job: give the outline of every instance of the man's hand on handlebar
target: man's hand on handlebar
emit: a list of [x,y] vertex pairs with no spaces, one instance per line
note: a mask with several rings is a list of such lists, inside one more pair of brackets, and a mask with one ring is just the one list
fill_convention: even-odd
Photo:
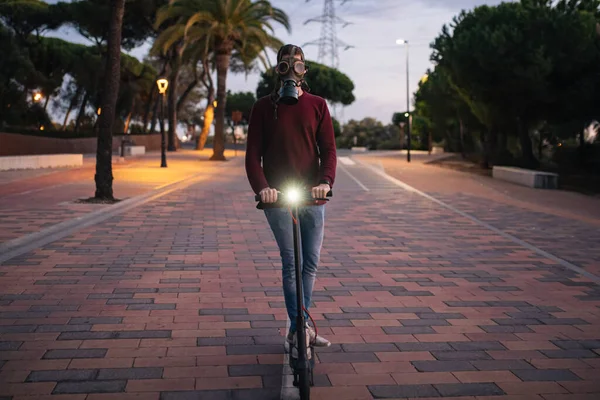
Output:
[[316,199],[319,198],[326,198],[331,189],[329,185],[327,184],[321,184],[317,186],[312,188],[312,197]]
[[259,193],[259,194],[261,198],[261,202],[266,204],[270,203],[274,203],[277,202],[278,196],[278,190],[274,189],[268,187],[264,189],[262,189]]

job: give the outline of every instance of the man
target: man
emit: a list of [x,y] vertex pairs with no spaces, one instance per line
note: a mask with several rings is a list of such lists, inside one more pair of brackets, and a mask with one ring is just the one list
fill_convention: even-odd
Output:
[[[287,339],[290,344],[294,344],[297,313],[292,218],[288,209],[277,202],[278,192],[292,185],[310,190],[313,198],[324,198],[334,184],[337,163],[334,132],[331,118],[325,99],[307,92],[308,88],[303,78],[308,70],[304,62],[304,55],[300,47],[285,44],[278,52],[276,70],[280,83],[275,92],[258,100],[252,108],[248,129],[247,148],[245,161],[247,177],[254,192],[260,194],[265,215],[277,242],[282,260],[282,275],[285,303],[291,324]],[[299,219],[301,243],[302,279],[305,308],[309,310],[323,240],[325,207],[324,201],[314,201],[299,208]],[[309,340],[316,346],[331,346],[328,340],[315,334],[314,328],[307,325]]]

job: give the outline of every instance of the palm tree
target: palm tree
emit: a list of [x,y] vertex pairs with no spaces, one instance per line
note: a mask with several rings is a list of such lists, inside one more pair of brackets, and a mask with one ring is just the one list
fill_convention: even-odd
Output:
[[102,103],[102,114],[100,115],[98,139],[97,144],[97,152],[95,182],[96,186],[95,198],[101,200],[114,200],[112,184],[113,180],[112,169],[112,129],[115,118],[115,111],[120,81],[121,66],[120,62],[121,58],[121,50],[122,28],[125,6],[125,0],[110,0],[110,21],[107,44],[105,82],[105,86]]
[[[237,55],[244,65],[248,67],[254,59],[258,58],[267,65],[267,58],[262,52],[267,48],[277,49],[282,45],[281,41],[273,36],[274,30],[271,24],[272,20],[281,24],[289,31],[291,30],[289,19],[285,12],[272,6],[270,2],[265,0],[254,1],[248,0],[171,0],[169,8],[162,17],[162,22],[168,18],[178,17],[185,20],[184,39],[184,47],[192,46],[198,43],[203,43],[212,54],[217,73],[217,98],[215,136],[213,153],[211,160],[224,161],[224,142],[226,87],[227,73],[230,67],[232,55]],[[161,15],[156,22],[161,24]]]
[[[200,1],[193,0],[177,4],[164,5],[157,13],[155,29],[162,29],[149,52],[154,56],[160,56],[166,60],[165,68],[170,65],[171,75],[179,75],[179,69],[190,66],[196,79],[188,86],[179,100],[175,103],[175,93],[178,88],[178,82],[171,79],[169,91],[173,95],[169,97],[169,117],[174,109],[173,120],[175,122],[176,115],[184,99],[198,83],[202,82],[208,90],[209,104],[212,104],[214,93],[208,65],[209,50],[205,42],[197,42],[190,46],[184,42],[186,21],[199,9]],[[206,115],[210,111],[208,106],[205,113],[205,121],[209,121]],[[202,67],[202,73],[198,74],[198,67]],[[210,84],[205,80],[208,75]]]

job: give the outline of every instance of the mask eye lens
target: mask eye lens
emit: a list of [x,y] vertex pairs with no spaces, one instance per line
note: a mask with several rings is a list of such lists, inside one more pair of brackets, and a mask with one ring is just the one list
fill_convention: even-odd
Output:
[[287,62],[283,61],[279,63],[277,67],[277,72],[280,74],[286,74],[289,70],[289,65]]
[[305,73],[305,64],[302,62],[298,62],[294,64],[294,72],[297,74],[301,75]]

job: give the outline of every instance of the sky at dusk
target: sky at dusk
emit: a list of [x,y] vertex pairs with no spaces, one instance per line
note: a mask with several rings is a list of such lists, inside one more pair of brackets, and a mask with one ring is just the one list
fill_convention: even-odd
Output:
[[[500,0],[350,0],[341,6],[342,1],[335,0],[336,15],[351,24],[343,28],[340,24],[337,29],[339,39],[355,47],[346,51],[339,49],[340,64],[339,69],[354,81],[356,102],[337,111],[338,118],[344,122],[353,119],[359,120],[365,117],[373,117],[385,123],[391,122],[393,112],[406,110],[406,47],[396,45],[396,39],[401,38],[410,41],[409,79],[411,99],[420,79],[432,65],[429,60],[431,53],[430,44],[440,32],[443,24],[448,23],[464,8],[468,9],[481,4],[498,4]],[[319,16],[323,11],[324,0],[272,0],[273,4],[287,12],[292,20],[292,31],[290,35],[284,29],[278,28],[275,34],[283,41],[301,45],[319,38],[322,25],[318,23],[303,24],[307,19]],[[257,77],[236,76],[231,81],[231,87],[240,90],[252,90],[256,87]],[[306,58],[317,60],[318,46],[305,46],[304,50]]]
[[[443,25],[451,22],[453,17],[463,9],[470,9],[481,4],[499,4],[501,0],[348,0],[342,5],[342,0],[334,0],[337,16],[351,24],[344,27],[337,25],[338,39],[355,47],[346,51],[339,49],[339,69],[354,81],[356,101],[347,107],[337,107],[337,117],[343,122],[353,119],[359,120],[365,117],[373,117],[387,124],[391,121],[393,112],[406,110],[406,47],[394,44],[399,37],[410,42],[410,83],[411,99],[420,79],[432,65],[429,60],[431,53],[430,44],[440,32]],[[323,13],[324,0],[270,0],[273,5],[284,10],[292,20],[291,34],[279,25],[275,25],[275,35],[284,42],[300,45],[317,40],[321,32],[321,24],[317,22],[303,24],[307,19],[318,17]],[[256,73],[247,77],[243,74],[229,74],[228,89],[235,91],[250,91],[255,92],[260,75]],[[51,35],[86,44],[84,39],[71,30],[63,30]],[[303,47],[307,59],[317,61],[318,46],[312,45]],[[146,45],[131,51],[132,55],[142,59],[150,46]],[[275,53],[270,53],[271,62],[275,64]],[[330,60],[323,60],[326,65]]]

